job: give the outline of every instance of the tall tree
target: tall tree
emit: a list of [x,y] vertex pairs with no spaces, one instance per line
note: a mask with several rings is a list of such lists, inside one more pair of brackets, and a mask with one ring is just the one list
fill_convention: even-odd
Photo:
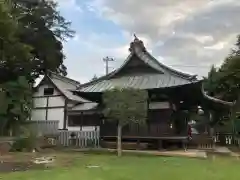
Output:
[[63,53],[63,46],[62,42],[68,38],[73,37],[74,31],[70,29],[70,22],[66,21],[64,17],[62,17],[57,9],[57,3],[51,0],[35,0],[31,1],[21,0],[12,0],[13,4],[13,9],[12,13],[18,12],[22,15],[18,20],[21,25],[21,29],[19,32],[19,37],[22,42],[29,45],[33,48],[31,52],[33,57],[31,63],[32,68],[31,75],[35,78],[49,70],[65,75],[67,74],[65,66],[63,62],[65,57]]
[[31,52],[32,48],[29,46],[19,41],[18,34],[20,27],[18,20],[21,16],[21,15],[17,13],[11,14],[11,4],[5,1],[0,1],[0,120],[1,118],[0,124],[1,130],[6,129],[10,129],[19,122],[25,121],[29,115],[29,110],[31,102],[31,94],[32,96],[31,86],[25,77],[31,72],[31,66],[28,65],[31,64]]
[[223,97],[225,99],[230,101],[234,101],[238,99],[240,100],[240,55],[231,55],[225,60],[219,71],[219,77],[220,75],[219,82],[219,90],[222,92],[224,92]]
[[[6,127],[11,128],[25,121],[30,114],[32,90],[31,89],[31,83],[40,75],[49,70],[66,75],[66,68],[63,63],[64,57],[62,49],[62,42],[65,38],[70,37],[75,33],[69,29],[70,23],[63,18],[57,10],[57,4],[49,0],[35,0],[31,1],[27,0],[5,0],[0,2],[0,102],[1,100],[0,109],[1,123],[4,122],[1,127],[5,128]],[[4,118],[7,121],[3,121]]]
[[18,37],[18,33],[20,28],[20,26],[17,19],[21,16],[19,14],[15,14],[14,17],[11,13],[10,15],[11,9],[11,8],[10,4],[0,1],[0,84],[8,81],[17,79],[17,77],[23,75],[23,76],[31,71],[31,67],[28,65],[31,64],[31,59],[32,57],[30,51],[32,50],[31,47],[19,41]]
[[214,96],[216,93],[216,92],[218,85],[218,77],[219,79],[218,75],[219,76],[216,68],[214,67],[216,66],[212,66],[208,74],[208,76],[209,77],[205,78],[204,85],[205,90],[207,91],[210,96]]
[[240,36],[238,36],[236,45],[229,56],[227,57],[221,66],[218,71],[214,68],[212,68],[206,81],[205,86],[209,93],[209,94],[213,93],[214,95],[218,95],[222,99],[228,101],[235,101],[239,98],[240,94],[239,95],[240,89]]
[[122,152],[121,154],[121,147],[122,127],[129,123],[140,123],[138,124],[144,123],[147,117],[147,112],[148,108],[147,103],[148,96],[147,92],[143,90],[129,89],[122,89],[117,88],[107,91],[103,94],[103,101],[105,106],[104,113],[105,117],[110,121],[114,121],[118,123],[117,132],[117,142],[118,156],[121,156]]
[[[240,111],[240,36],[237,36],[237,41],[234,48],[231,53],[225,60],[217,72],[216,69],[211,69],[211,70],[207,79],[205,82],[205,86],[208,91],[208,95],[209,94],[213,96],[217,96],[221,99],[227,101],[235,102],[235,104],[230,110],[231,114],[230,117],[229,117],[233,125],[233,131],[234,129],[234,119],[235,121],[237,111]],[[223,113],[222,115],[221,112],[214,111],[215,119],[222,119]]]
[[18,130],[20,125],[24,124],[24,123],[29,117],[31,111],[32,105],[32,86],[24,76],[20,76],[16,79],[18,80],[9,81],[0,85],[1,90],[0,95],[0,115],[1,121],[0,126],[6,130]]

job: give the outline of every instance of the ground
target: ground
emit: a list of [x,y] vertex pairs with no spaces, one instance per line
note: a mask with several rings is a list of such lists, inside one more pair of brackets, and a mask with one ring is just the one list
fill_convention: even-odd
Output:
[[[202,159],[184,158],[170,157],[148,156],[134,156],[126,155],[120,158],[119,158],[114,155],[104,154],[98,155],[94,154],[72,153],[67,153],[55,153],[56,158],[55,167],[51,167],[47,169],[31,170],[23,172],[0,173],[0,179],[15,180],[60,180],[73,179],[96,180],[105,180],[109,179],[114,180],[144,180],[148,179],[157,180],[163,179],[174,180],[201,180],[205,179],[218,180],[240,180],[240,163],[237,159],[226,157],[218,157],[214,159]],[[13,156],[8,158],[28,159],[33,155],[23,157],[22,155],[15,157]],[[6,157],[5,161],[7,161]]]

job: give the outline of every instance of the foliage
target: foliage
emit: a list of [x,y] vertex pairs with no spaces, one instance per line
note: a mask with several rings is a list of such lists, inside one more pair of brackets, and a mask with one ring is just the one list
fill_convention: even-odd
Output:
[[208,76],[209,77],[205,78],[204,85],[205,90],[207,90],[207,91],[210,96],[214,96],[214,94],[215,94],[219,83],[218,81],[219,77],[218,76],[218,72],[216,68],[214,67],[216,66],[212,66],[208,74]]
[[103,101],[105,108],[103,112],[107,120],[116,122],[118,127],[117,130],[117,142],[118,156],[121,156],[121,141],[122,127],[127,124],[132,123],[136,123],[140,124],[145,122],[147,117],[148,104],[147,103],[148,98],[148,94],[145,90],[130,89],[114,88],[114,89],[104,92],[103,97]]
[[[230,108],[230,115],[229,119],[234,120],[236,116],[236,112],[239,110],[240,106],[240,36],[238,36],[236,45],[229,56],[227,57],[219,69],[220,70],[216,70],[216,68],[212,67],[211,71],[209,73],[208,77],[205,81],[205,87],[209,95],[214,96],[223,100],[228,101],[235,102],[235,103],[234,107]],[[213,113],[212,111],[213,122],[218,122],[223,119],[224,113],[225,112],[218,111],[214,111]]]
[[29,117],[32,105],[32,89],[26,78],[22,76],[20,76],[17,80],[13,81],[9,81],[5,83],[0,85],[1,90],[0,95],[0,116],[2,120],[4,120],[5,124],[1,124],[1,127],[4,128],[13,129],[19,125],[25,122],[28,118]]
[[114,88],[114,89],[107,91],[103,94],[103,101],[105,106],[104,113],[108,120],[112,121],[110,120],[117,121],[122,127],[130,122],[139,123],[144,123],[147,117],[147,108],[148,110],[147,103],[148,95],[146,91],[142,90],[130,89],[124,89]]
[[0,108],[1,128],[13,129],[14,127],[18,128],[19,124],[24,123],[30,114],[32,90],[31,88],[35,79],[49,70],[66,75],[66,68],[63,63],[64,58],[62,41],[73,36],[74,32],[69,28],[71,24],[62,17],[57,9],[57,4],[51,0],[36,0],[32,1],[20,0],[5,0],[0,2],[0,102]]
[[66,75],[66,68],[63,63],[65,57],[63,53],[63,46],[62,41],[68,38],[73,37],[74,33],[69,27],[71,23],[65,20],[65,18],[61,16],[59,11],[57,9],[57,5],[54,1],[50,0],[37,0],[33,1],[19,0],[12,0],[13,4],[12,13],[19,12],[22,16],[17,20],[21,26],[21,30],[19,32],[19,37],[20,41],[32,47],[31,53],[33,57],[31,63],[31,75],[35,78],[43,74],[48,70]]
[[35,147],[36,149],[37,136],[34,131],[23,126],[21,126],[21,131],[22,129],[21,135],[17,138],[13,144],[11,151],[19,151],[21,152],[25,150],[30,151],[32,151]]
[[31,56],[31,46],[29,46],[19,41],[18,36],[19,29],[20,29],[18,21],[19,15],[15,14],[14,15],[14,16],[10,14],[11,10],[11,6],[7,3],[0,1],[0,55],[1,59],[0,64],[0,84],[10,80],[14,80],[19,76],[27,74],[30,72],[31,68],[29,67]]
[[97,144],[97,139],[93,139],[89,138],[87,140],[87,147],[90,148],[94,148]]
[[224,62],[221,66],[219,70],[216,70],[213,66],[209,73],[208,77],[205,82],[205,87],[208,92],[208,94],[217,96],[224,100],[229,101],[235,101],[239,98],[240,86],[240,36],[238,36],[238,37],[235,49],[233,49],[231,54],[226,58]]
[[219,77],[220,75],[219,82],[219,88],[221,92],[224,92],[223,97],[225,99],[229,101],[233,101],[237,100],[240,93],[240,55],[236,56],[230,55],[225,61],[221,67],[219,71]]

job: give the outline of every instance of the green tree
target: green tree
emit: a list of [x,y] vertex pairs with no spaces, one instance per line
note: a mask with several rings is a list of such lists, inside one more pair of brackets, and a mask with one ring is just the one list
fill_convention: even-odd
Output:
[[240,56],[238,55],[234,56],[229,56],[224,62],[219,71],[219,76],[220,76],[219,80],[218,84],[219,83],[218,87],[221,92],[223,92],[223,98],[226,100],[230,101],[234,101],[240,98]]
[[70,29],[70,22],[66,21],[64,17],[62,17],[57,9],[57,3],[51,0],[35,0],[31,1],[21,0],[12,0],[13,4],[13,8],[12,13],[20,13],[22,16],[18,20],[21,25],[21,29],[19,32],[19,37],[22,42],[29,45],[33,48],[31,52],[33,57],[31,63],[31,74],[34,79],[43,74],[49,70],[65,75],[67,74],[65,66],[63,62],[65,58],[63,51],[63,46],[62,41],[66,40],[66,38],[70,38],[74,36],[74,31]]
[[66,75],[66,68],[63,63],[64,58],[62,41],[73,36],[74,32],[69,28],[71,24],[63,18],[57,10],[57,4],[50,0],[35,0],[31,1],[23,0],[5,0],[0,2],[0,91],[0,101],[1,99],[0,110],[2,128],[9,127],[7,128],[12,129],[25,121],[30,114],[32,90],[31,92],[32,84],[37,77],[49,70]]
[[235,48],[233,48],[231,53],[230,54],[224,61],[219,70],[216,70],[216,68],[212,67],[206,80],[204,86],[208,92],[209,95],[214,94],[215,96],[219,96],[222,100],[231,101],[235,101],[239,99],[240,93],[239,95],[240,89],[240,34],[237,38],[237,41],[235,45]]
[[218,81],[219,77],[218,73],[219,74],[216,68],[214,67],[216,66],[212,66],[208,74],[208,77],[204,78],[204,89],[207,91],[208,95],[213,96],[215,96],[217,92],[216,93],[217,89],[219,83]]
[[10,80],[15,80],[19,76],[28,74],[31,70],[31,68],[29,65],[31,62],[31,55],[30,51],[32,50],[31,47],[19,41],[18,37],[19,27],[18,21],[19,15],[15,14],[13,17],[10,13],[11,11],[11,6],[7,3],[0,1],[0,84],[6,82]]
[[[230,117],[229,117],[234,127],[234,119],[235,121],[237,111],[239,111],[240,107],[240,36],[237,37],[237,42],[235,45],[235,47],[230,54],[225,60],[219,69],[219,70],[212,68],[207,79],[206,80],[204,85],[206,90],[207,90],[209,95],[214,96],[226,101],[234,102],[234,106],[230,108]],[[214,111],[213,114],[213,118],[218,120],[219,122],[219,119],[223,119],[224,114],[222,114],[222,111]],[[233,130],[234,132],[234,128],[233,126]]]
[[129,89],[124,89],[114,88],[114,89],[104,92],[103,97],[103,101],[105,106],[104,113],[105,117],[110,121],[114,121],[118,123],[117,132],[117,142],[118,156],[121,156],[121,143],[122,131],[122,127],[129,123],[144,123],[147,117],[148,106],[147,104],[148,94],[147,92],[143,90]]
[[0,114],[2,131],[3,133],[3,129],[12,130],[18,130],[20,125],[24,124],[28,118],[29,118],[32,106],[32,87],[24,76],[19,76],[17,80],[11,81],[9,81],[0,85],[1,92],[0,93]]

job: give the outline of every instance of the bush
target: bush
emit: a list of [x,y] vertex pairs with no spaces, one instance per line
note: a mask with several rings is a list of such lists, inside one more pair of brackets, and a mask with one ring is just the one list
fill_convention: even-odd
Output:
[[88,148],[92,148],[96,146],[96,143],[94,139],[87,139],[87,146]]
[[22,134],[19,138],[18,137],[15,141],[12,146],[11,152],[12,151],[25,151],[23,150],[31,151],[36,148],[37,137],[35,133],[32,131],[25,128],[25,130],[24,128]]

